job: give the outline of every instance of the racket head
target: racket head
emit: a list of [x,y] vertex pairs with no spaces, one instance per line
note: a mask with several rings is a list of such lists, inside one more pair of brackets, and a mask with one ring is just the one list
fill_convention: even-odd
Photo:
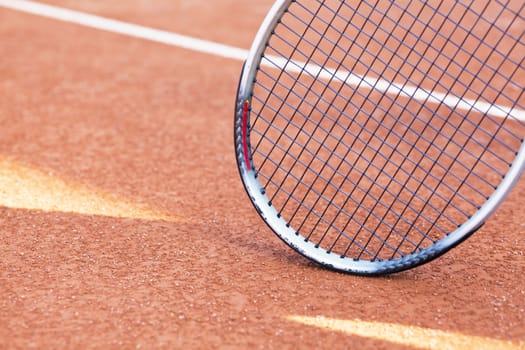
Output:
[[[456,95],[457,81],[442,83],[434,77],[434,88],[445,92],[429,94],[424,79],[413,78],[422,75],[413,62],[397,64],[392,80],[382,80],[378,71],[387,74],[389,60],[381,58],[381,49],[363,49],[364,44],[334,22],[355,14],[366,24],[352,33],[369,30],[365,15],[357,10],[365,4],[367,15],[374,19],[376,8],[389,8],[390,1],[376,1],[373,6],[365,2],[334,1],[280,0],[275,3],[261,26],[243,68],[238,89],[235,112],[234,139],[239,172],[246,191],[260,216],[285,243],[304,256],[331,269],[360,275],[378,275],[402,271],[425,263],[445,253],[475,232],[501,203],[521,176],[525,164],[523,83],[509,80],[525,77],[523,61],[510,56],[525,48],[522,34],[504,34],[503,39],[492,41],[490,45],[515,40],[507,58],[497,51],[495,57],[509,59],[514,73],[498,88],[517,91],[495,97],[511,107],[502,107],[484,100],[482,95],[497,90],[482,79],[474,83],[482,86]],[[346,61],[353,51],[344,56],[336,39],[327,41],[321,37],[338,26],[334,32],[357,47],[358,56],[351,56],[352,61],[367,60],[369,79],[357,62],[351,67]],[[524,24],[522,5],[511,9],[519,23]],[[384,18],[375,20],[374,33],[382,32]],[[467,57],[462,62],[469,66],[465,74],[472,75],[471,58]],[[434,43],[422,38],[425,54]],[[463,7],[466,12],[477,13],[476,4]],[[323,12],[329,18],[316,23],[315,16]],[[429,72],[444,63],[431,64],[425,56]],[[365,43],[389,45],[385,42],[375,42],[370,34]],[[394,110],[401,110],[400,123],[396,124]],[[454,57],[446,57],[448,68],[454,62]],[[300,35],[309,32],[311,37],[303,41]],[[464,31],[464,23],[458,20],[457,27]],[[298,18],[306,13],[310,17],[304,21]],[[322,119],[334,112],[338,117]],[[342,100],[359,100],[357,105]],[[440,152],[447,154],[444,165]],[[475,181],[482,182],[479,192]],[[337,51],[338,59],[329,57]],[[402,141],[405,136],[416,141]],[[342,7],[346,15],[337,14]],[[461,54],[475,56],[467,50]],[[379,109],[369,106],[385,104]],[[295,23],[300,29],[290,29]],[[397,59],[399,54],[389,49]],[[479,73],[492,76],[498,73]]]

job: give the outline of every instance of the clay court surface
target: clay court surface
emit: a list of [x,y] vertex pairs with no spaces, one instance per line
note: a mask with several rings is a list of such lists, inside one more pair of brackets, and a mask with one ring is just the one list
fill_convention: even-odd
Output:
[[[51,19],[0,6],[0,348],[171,348],[236,349],[263,348],[288,349],[525,349],[525,208],[525,180],[521,181],[495,215],[471,238],[441,258],[416,269],[382,278],[364,278],[327,271],[304,259],[281,242],[260,219],[245,194],[237,172],[233,146],[233,106],[242,61]],[[46,0],[48,4],[246,49],[273,1],[219,0],[96,1]]]

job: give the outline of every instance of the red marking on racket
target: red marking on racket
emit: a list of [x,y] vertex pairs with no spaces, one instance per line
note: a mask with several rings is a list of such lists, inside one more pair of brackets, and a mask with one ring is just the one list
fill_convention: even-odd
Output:
[[243,151],[247,170],[251,170],[251,166],[248,153],[247,129],[248,110],[249,108],[249,102],[247,99],[244,104],[243,108],[242,123],[242,127],[243,147]]

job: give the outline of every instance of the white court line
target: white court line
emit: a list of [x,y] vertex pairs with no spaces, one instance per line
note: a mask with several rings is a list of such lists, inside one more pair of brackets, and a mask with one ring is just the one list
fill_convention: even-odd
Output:
[[[121,34],[213,55],[243,61],[248,57],[248,50],[200,39],[107,18],[27,0],[0,0],[0,6],[32,14],[81,25],[110,32]],[[303,70],[314,76],[318,76],[324,79],[336,79],[352,86],[375,90],[385,93],[396,95],[402,95],[420,101],[431,103],[442,103],[452,108],[470,111],[475,110],[479,112],[497,117],[511,117],[525,122],[525,111],[474,100],[459,98],[455,96],[397,84],[384,80],[366,77],[343,71],[337,71],[305,63],[285,61],[281,58],[269,57],[261,62],[266,65],[276,67],[297,73]]]
[[441,103],[453,109],[463,110],[468,112],[473,111],[499,118],[504,118],[508,117],[525,122],[525,111],[520,109],[493,104],[486,102],[463,98],[448,94],[441,93],[411,86],[398,84],[386,80],[373,78],[356,74],[346,71],[342,71],[296,61],[289,61],[285,59],[276,57],[268,57],[263,60],[262,64],[295,73],[306,72],[311,76],[343,83],[358,88],[377,91],[391,95],[398,95],[422,102],[426,103],[439,104]]
[[243,60],[248,56],[248,51],[243,49],[173,33],[111,19],[45,4],[24,0],[0,0],[0,6],[32,14],[89,27],[115,33],[188,49],[195,51],[238,60]]

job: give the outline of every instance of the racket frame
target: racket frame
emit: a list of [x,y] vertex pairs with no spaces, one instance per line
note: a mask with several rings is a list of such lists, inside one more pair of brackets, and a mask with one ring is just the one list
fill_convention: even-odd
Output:
[[235,112],[234,139],[236,155],[239,173],[246,191],[258,213],[279,238],[296,251],[307,258],[330,269],[360,275],[382,275],[402,271],[428,262],[442,255],[462,242],[479,229],[504,200],[518,181],[525,168],[525,144],[523,140],[512,165],[498,187],[476,213],[455,230],[432,245],[400,258],[373,261],[363,260],[357,260],[350,257],[342,257],[338,254],[328,252],[309,241],[296,232],[271,204],[262,185],[257,177],[257,172],[251,158],[249,136],[252,93],[257,72],[263,59],[266,48],[275,27],[287,10],[293,0],[277,0],[268,13],[258,31],[243,67],[238,88]]

